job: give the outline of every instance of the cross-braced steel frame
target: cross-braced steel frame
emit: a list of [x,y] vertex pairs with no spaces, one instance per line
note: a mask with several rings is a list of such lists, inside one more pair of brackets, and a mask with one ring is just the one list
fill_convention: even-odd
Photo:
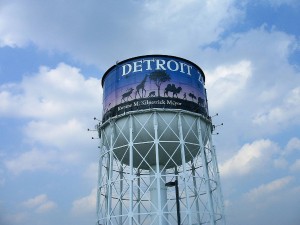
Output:
[[[198,114],[194,114],[186,111],[182,111],[152,110],[129,114],[113,118],[99,126],[100,137],[100,148],[99,171],[97,206],[98,224],[113,225],[168,225],[181,224],[194,225],[207,224],[212,225],[225,224],[222,195],[220,185],[220,180],[215,149],[211,140],[212,125],[210,120]],[[169,184],[177,185],[172,188]]]

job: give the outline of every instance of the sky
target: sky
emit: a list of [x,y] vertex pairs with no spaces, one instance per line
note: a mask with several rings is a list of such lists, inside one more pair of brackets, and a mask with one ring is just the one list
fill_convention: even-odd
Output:
[[225,205],[226,222],[230,225],[283,225],[298,225],[300,221],[300,27],[300,2],[296,0],[163,0],[90,0],[84,1],[60,0],[0,0],[0,225],[43,225],[70,224],[77,225],[96,224],[96,199],[98,146],[97,133],[92,131],[88,132],[87,128],[93,129],[97,122],[93,118],[102,118],[102,100],[101,78],[105,71],[118,61],[145,54],[163,54],[181,57],[200,65],[206,76],[206,85],[210,115],[214,115],[213,122],[217,127],[213,140],[216,147]]

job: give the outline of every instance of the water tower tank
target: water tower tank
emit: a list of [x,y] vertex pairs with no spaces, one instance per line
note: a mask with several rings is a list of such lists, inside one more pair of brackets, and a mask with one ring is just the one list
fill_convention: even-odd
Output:
[[[105,73],[102,79],[104,115],[102,122],[109,124],[110,120],[114,120],[114,129],[118,130],[119,134],[115,141],[114,145],[115,149],[114,154],[122,163],[129,165],[130,157],[127,148],[131,133],[126,131],[131,127],[135,133],[133,142],[134,148],[133,157],[134,159],[133,166],[143,169],[147,168],[155,163],[155,147],[153,144],[155,139],[159,140],[158,148],[160,153],[159,162],[169,168],[180,164],[182,160],[180,151],[175,151],[180,147],[179,126],[179,114],[183,115],[182,124],[182,131],[185,137],[186,147],[188,151],[185,155],[187,161],[190,161],[198,152],[200,148],[195,147],[198,143],[197,123],[195,123],[195,118],[201,116],[200,124],[204,130],[206,126],[211,126],[208,116],[207,100],[204,85],[205,77],[203,72],[198,66],[191,62],[177,57],[150,55],[130,59],[123,61],[112,67]],[[204,132],[202,136],[203,142],[207,142],[208,137]],[[134,119],[131,122],[129,115],[132,115]],[[154,120],[155,115],[154,111],[159,112]],[[112,129],[109,125],[103,129]],[[157,131],[153,128],[156,123]]]
[[[98,127],[100,139],[98,206],[99,224],[159,224],[163,225],[172,224],[216,224],[222,217],[220,204],[214,204],[214,199],[220,199],[218,172],[215,154],[211,139],[212,125],[208,112],[204,73],[201,68],[192,62],[182,58],[165,55],[147,55],[132,58],[119,62],[106,71],[102,78],[103,96],[103,118]],[[168,183],[176,186],[176,196],[170,189]]]

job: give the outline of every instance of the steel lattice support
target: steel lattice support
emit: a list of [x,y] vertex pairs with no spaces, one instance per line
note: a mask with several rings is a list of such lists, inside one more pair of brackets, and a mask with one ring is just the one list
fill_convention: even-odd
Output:
[[101,135],[100,148],[98,190],[97,204],[98,224],[113,225],[150,225],[199,224],[216,225],[225,223],[223,217],[223,205],[216,154],[211,138],[212,126],[210,120],[198,114],[183,111],[153,110],[155,109],[114,118],[98,127]]

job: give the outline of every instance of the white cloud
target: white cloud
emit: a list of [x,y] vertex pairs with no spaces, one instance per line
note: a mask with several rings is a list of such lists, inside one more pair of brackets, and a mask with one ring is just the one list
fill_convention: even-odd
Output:
[[253,123],[260,125],[264,125],[265,126],[271,124],[276,127],[281,126],[283,126],[292,122],[299,123],[300,121],[299,117],[300,111],[300,87],[297,87],[288,92],[288,93],[286,97],[281,104],[277,105],[269,110],[255,116],[254,120],[253,118]]
[[300,159],[298,159],[290,166],[290,170],[293,172],[297,172],[300,171]]
[[299,186],[294,187],[292,186],[295,182],[297,178],[290,176],[280,177],[269,182],[258,185],[240,196],[234,196],[233,200],[229,206],[227,211],[231,213],[227,216],[227,221],[230,220],[231,224],[239,224],[252,225],[254,220],[256,224],[262,225],[271,223],[274,224],[297,224],[300,218],[298,213],[299,209],[299,196],[300,192]]
[[10,171],[15,174],[19,174],[22,172],[26,171],[47,170],[53,170],[57,168],[57,164],[56,159],[57,159],[57,155],[55,152],[51,151],[42,151],[34,149],[27,152],[22,153],[17,156],[13,157],[13,159],[11,159],[4,161],[6,168]]
[[[149,32],[154,31],[159,36],[154,39],[158,41],[159,46],[155,46],[166,50],[174,48],[183,52],[184,52],[184,49],[189,49],[193,46],[207,44],[219,38],[219,36],[229,24],[235,23],[234,18],[240,16],[240,11],[234,7],[234,1],[228,0],[220,2],[213,0],[199,2],[199,1],[192,0],[188,1],[169,0],[167,1],[152,1],[147,3],[145,8],[148,12],[148,16],[143,21],[144,25],[150,27]],[[168,34],[164,41],[159,40],[161,36]],[[172,29],[176,27],[179,29]],[[179,46],[178,43],[182,43]],[[188,42],[184,40],[189,40]]]
[[72,205],[72,211],[71,209],[72,214],[77,216],[93,212],[93,213],[96,212],[96,206],[97,192],[97,188],[93,189],[89,195],[79,199],[75,200]]
[[[2,187],[5,183],[4,170],[0,169],[0,187]],[[0,156],[1,158],[1,154],[0,152]]]
[[20,84],[5,84],[0,86],[0,115],[9,116],[17,116],[42,119],[62,119],[69,118],[75,115],[90,115],[92,119],[92,113],[98,113],[99,111],[101,101],[100,88],[100,80],[93,78],[85,79],[78,69],[62,63],[53,69],[41,67],[39,73],[33,76],[25,76]]
[[23,206],[30,208],[36,207],[36,206],[40,205],[46,201],[47,201],[47,196],[46,194],[43,194],[39,195],[33,198],[27,200],[22,203]]
[[284,158],[277,158],[279,159],[274,159],[274,167],[277,168],[282,169],[286,168],[289,164],[289,161]]
[[223,106],[229,103],[232,99],[237,97],[240,91],[243,91],[243,89],[252,72],[251,63],[252,62],[244,60],[237,63],[233,65],[223,66],[218,66],[214,71],[206,73],[206,86],[208,90],[213,90],[207,94],[210,102],[210,106],[214,108],[214,109],[218,109]]
[[[223,64],[233,64],[242,60],[250,61],[253,69],[253,75],[256,79],[256,88],[268,84],[268,87],[278,81],[290,83],[285,77],[295,74],[294,67],[289,64],[288,57],[299,48],[299,43],[296,37],[280,31],[273,27],[269,27],[266,25],[262,25],[259,27],[248,30],[245,32],[232,33],[225,38],[217,42],[216,46],[210,45],[203,47],[202,54],[198,57],[203,64],[213,68]],[[272,79],[265,79],[267,78],[274,78]]]
[[26,219],[28,219],[29,215],[28,213],[24,212],[17,212],[19,213],[7,214],[2,216],[0,213],[1,216],[0,219],[1,224],[7,225],[16,224],[23,224]]
[[285,152],[288,154],[293,152],[296,151],[300,151],[300,139],[295,137],[291,138],[293,139],[290,139],[285,148]]
[[288,176],[283,178],[277,179],[269,183],[260,185],[260,186],[249,191],[246,195],[248,199],[252,201],[256,201],[259,199],[266,198],[266,196],[270,196],[284,188],[294,179],[292,176]]
[[95,157],[98,142],[91,140],[91,136],[77,120],[66,121],[66,124],[60,123],[54,124],[44,121],[34,122],[30,122],[26,129],[26,133],[27,139],[25,140],[32,142],[33,145],[41,145],[40,149],[34,149],[8,157],[4,160],[4,164],[9,171],[16,175],[27,171],[31,172],[40,171],[54,171],[56,172],[64,168],[68,165],[72,165],[82,163],[89,161]]
[[[210,111],[218,111],[225,125],[217,138],[223,139],[217,147],[218,153],[232,155],[236,146],[255,138],[267,137],[271,133],[282,132],[283,126],[297,126],[299,111],[299,72],[295,71],[287,60],[297,46],[295,37],[266,26],[236,34],[226,29],[235,23],[242,23],[242,12],[235,7],[236,1],[200,1],[192,0],[184,1],[174,0],[158,1],[100,1],[74,2],[67,0],[62,4],[57,0],[42,2],[30,0],[26,2],[8,1],[2,5],[0,16],[0,46],[26,46],[29,42],[40,49],[55,50],[70,53],[71,57],[96,64],[101,68],[106,68],[118,60],[145,53],[155,53],[174,54],[193,60],[207,71],[206,75]],[[26,171],[57,169],[60,160],[73,162],[97,148],[91,146],[82,140],[86,138],[84,131],[88,127],[87,117],[92,118],[99,110],[101,103],[99,95],[100,82],[96,78],[85,79],[78,69],[61,63],[57,68],[42,68],[35,76],[28,76],[18,84],[6,84],[0,86],[0,115],[6,117],[20,117],[32,120],[24,126],[26,141],[34,145],[40,145],[49,150],[41,149],[17,154],[5,162],[8,169],[16,174]],[[271,160],[278,147],[272,141],[265,139],[244,145],[232,158],[221,164],[221,171],[225,176],[237,175],[235,181],[239,183],[241,176],[264,170],[271,166]],[[260,212],[244,204],[230,203],[238,209],[234,216],[242,218],[239,224],[245,224],[245,218],[250,214],[255,215],[248,221],[258,221],[262,224],[271,223],[260,218],[274,217],[277,210]],[[281,195],[278,191],[283,190],[290,182],[288,176],[257,187],[248,193],[255,195],[269,193]],[[86,211],[94,213],[96,194],[92,192],[89,196],[74,201],[72,211],[76,215]],[[295,211],[299,205],[299,191],[290,195],[283,203],[279,201],[277,208],[291,207],[280,219],[290,218],[287,213],[298,215]],[[281,157],[273,162],[277,169],[289,168],[288,172],[298,171],[298,160]],[[299,148],[299,139],[295,138],[289,142],[285,151],[291,154]],[[95,165],[90,165],[83,175],[88,177],[96,171]],[[45,210],[52,207],[51,202],[47,205],[35,207],[36,212]],[[272,1],[278,6],[292,1]],[[215,43],[217,47],[202,47],[211,43]],[[246,187],[251,184],[235,185],[242,192],[240,186]],[[225,39],[219,41],[221,33],[225,35]],[[239,214],[239,210],[245,209],[245,214]]]
[[299,72],[288,61],[289,57],[295,52],[299,45],[298,41],[296,37],[266,26],[262,26],[256,29],[252,29],[245,32],[232,34],[215,45],[209,45],[202,49],[202,54],[197,55],[195,61],[203,68],[206,75],[206,85],[208,96],[208,101],[209,109],[212,114],[218,112],[220,116],[214,119],[218,124],[223,122],[225,126],[219,129],[220,135],[216,139],[220,140],[220,146],[216,148],[222,148],[219,154],[232,154],[233,149],[240,144],[239,137],[257,139],[281,132],[283,128],[287,128],[293,126],[297,126],[300,121],[299,117],[300,111],[299,88],[300,79]]
[[106,67],[116,61],[134,55],[153,53],[161,53],[172,54],[176,52],[184,56],[190,50],[197,48],[201,45],[210,43],[217,40],[225,29],[231,25],[237,23],[237,19],[242,16],[241,10],[235,6],[235,0],[225,0],[221,2],[215,0],[197,1],[193,0],[187,1],[170,0],[162,1],[157,0],[151,1],[100,1],[92,0],[85,2],[64,1],[64,5],[58,0],[43,2],[32,1],[22,2],[9,2],[2,7],[0,18],[0,46],[23,46],[29,43],[33,43],[43,49],[55,50],[66,52],[83,61]]
[[87,128],[93,128],[95,122],[92,118],[100,114],[101,107],[101,101],[100,80],[93,78],[86,79],[77,68],[62,63],[53,69],[41,67],[38,73],[34,75],[24,77],[20,83],[8,84],[4,84],[0,86],[0,115],[7,117],[16,117],[27,118],[26,123],[23,128],[24,133],[23,138],[24,143],[34,146],[32,150],[17,154],[5,160],[5,164],[8,170],[16,174],[26,171],[49,170],[57,169],[63,163],[76,163],[84,161],[93,155],[94,151],[82,151],[85,149],[97,149],[97,141],[91,141],[91,137],[98,134],[87,132]]
[[36,196],[23,202],[22,204],[25,208],[34,209],[35,212],[38,213],[45,213],[50,211],[56,207],[57,206],[56,203],[48,199],[48,197],[46,194],[43,194]]
[[257,140],[250,144],[243,145],[241,149],[231,158],[220,165],[221,176],[225,177],[228,176],[242,175],[246,175],[254,171],[258,171],[268,167],[273,154],[277,152],[279,148],[277,145],[269,140],[263,140]]
[[281,152],[279,157],[278,158],[274,160],[274,167],[282,169],[289,168],[291,172],[298,172],[296,171],[300,170],[300,160],[297,159],[299,155],[298,153],[300,149],[300,139],[293,137],[288,142],[285,147]]
[[45,213],[52,210],[53,209],[57,207],[55,206],[57,206],[55,202],[52,201],[48,201],[42,204],[38,207],[36,208],[35,212],[40,213]]
[[91,163],[84,172],[84,177],[93,182],[94,183],[98,182],[97,181],[98,173],[99,166],[98,168],[98,163]]
[[[75,142],[77,146],[81,142],[87,143],[83,140],[88,138],[87,128],[83,126],[87,125],[76,119],[71,119],[64,122],[55,123],[46,120],[38,121],[33,121],[29,122],[25,129],[25,133],[28,139],[47,145],[51,146],[55,146],[61,148],[67,148],[76,147],[72,144]],[[79,140],[82,139],[82,141]]]

